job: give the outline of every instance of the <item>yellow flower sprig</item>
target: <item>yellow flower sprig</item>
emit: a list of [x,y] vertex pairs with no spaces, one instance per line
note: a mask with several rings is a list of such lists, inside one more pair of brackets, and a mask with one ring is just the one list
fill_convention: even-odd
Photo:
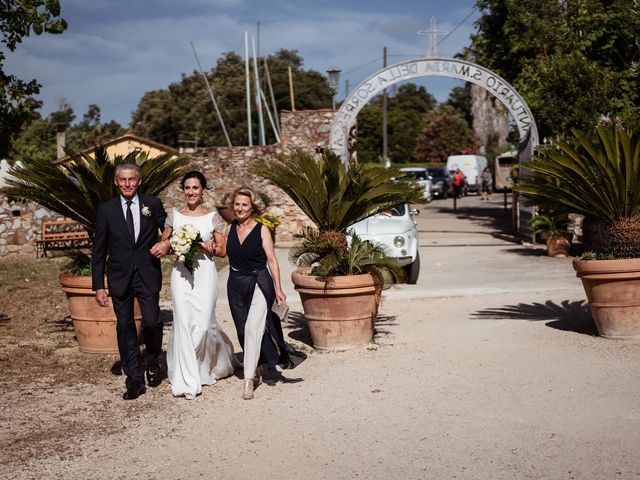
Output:
[[276,227],[281,223],[278,217],[276,217],[266,212],[261,215],[255,218],[256,221],[263,224],[271,230],[275,230]]

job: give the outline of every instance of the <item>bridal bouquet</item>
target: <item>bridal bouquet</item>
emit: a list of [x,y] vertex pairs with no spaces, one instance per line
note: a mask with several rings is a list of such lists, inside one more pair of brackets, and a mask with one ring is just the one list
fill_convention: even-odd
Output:
[[193,258],[198,249],[199,245],[203,240],[198,229],[190,224],[186,224],[173,231],[170,240],[171,247],[178,257],[178,260],[182,262],[191,274],[194,270],[193,263]]

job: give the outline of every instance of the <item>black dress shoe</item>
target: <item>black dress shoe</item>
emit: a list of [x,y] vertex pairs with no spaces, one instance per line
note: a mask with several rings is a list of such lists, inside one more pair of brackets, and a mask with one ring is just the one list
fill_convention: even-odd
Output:
[[150,369],[146,371],[147,382],[150,387],[156,387],[160,385],[161,383],[162,378],[161,377],[161,373],[159,369]]
[[141,395],[145,393],[146,391],[145,385],[143,383],[135,382],[131,382],[127,387],[127,388],[123,395],[123,400],[132,400],[137,399]]

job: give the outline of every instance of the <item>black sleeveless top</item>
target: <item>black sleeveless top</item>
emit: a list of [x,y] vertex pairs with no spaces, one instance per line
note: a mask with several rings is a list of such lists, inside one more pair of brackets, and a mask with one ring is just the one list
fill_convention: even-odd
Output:
[[241,245],[237,232],[238,221],[234,220],[231,225],[227,240],[227,255],[228,255],[231,269],[237,272],[248,273],[265,269],[267,264],[267,258],[262,245],[261,231],[262,227],[262,223],[257,223],[249,233]]

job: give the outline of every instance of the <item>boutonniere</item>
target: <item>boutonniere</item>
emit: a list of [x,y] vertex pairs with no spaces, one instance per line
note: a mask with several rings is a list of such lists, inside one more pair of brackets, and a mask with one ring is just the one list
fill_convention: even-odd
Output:
[[148,206],[144,205],[142,205],[141,210],[141,214],[146,217],[148,217],[151,215],[151,211]]

